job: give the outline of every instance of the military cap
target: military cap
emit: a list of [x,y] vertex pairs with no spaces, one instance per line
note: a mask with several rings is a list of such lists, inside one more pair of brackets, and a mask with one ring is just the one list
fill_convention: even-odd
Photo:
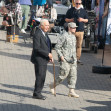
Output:
[[70,22],[69,24],[68,22],[68,27],[74,28],[79,27],[75,25],[77,24],[73,22]]

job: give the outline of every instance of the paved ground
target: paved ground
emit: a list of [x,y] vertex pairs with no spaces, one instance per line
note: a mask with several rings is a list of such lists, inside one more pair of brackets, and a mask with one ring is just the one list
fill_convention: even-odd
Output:
[[[53,81],[53,69],[52,64],[48,64],[48,67],[46,80],[45,85],[43,90],[43,94],[48,97],[45,101],[32,99],[32,95],[33,91],[35,78],[34,73],[34,69],[33,65],[30,61],[30,57],[32,49],[32,43],[28,40],[26,45],[24,42],[23,38],[19,39],[19,42],[16,44],[5,42],[6,38],[6,32],[4,31],[0,31],[0,111],[111,111],[111,82],[110,75],[104,74],[96,74],[92,73],[92,66],[95,65],[100,65],[101,63],[101,49],[98,54],[94,54],[93,52],[89,53],[83,53],[82,56],[82,60],[84,63],[84,65],[78,65],[78,79],[76,88],[76,92],[80,95],[80,98],[76,99],[77,98],[70,98],[67,96],[68,92],[67,84],[65,80],[61,85],[56,88],[57,96],[55,97],[50,93],[49,86],[48,88],[49,83]],[[57,56],[55,51],[53,49],[53,54],[55,62],[56,75],[58,74],[59,70],[59,65],[57,61]],[[111,59],[105,59],[105,64],[111,65]]]

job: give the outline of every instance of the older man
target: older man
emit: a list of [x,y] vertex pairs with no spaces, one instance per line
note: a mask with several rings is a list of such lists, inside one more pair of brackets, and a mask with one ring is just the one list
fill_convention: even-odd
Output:
[[80,0],[75,0],[75,7],[70,8],[67,12],[66,14],[66,18],[65,21],[69,23],[70,22],[75,22],[78,27],[77,28],[75,36],[76,36],[77,42],[77,59],[78,63],[83,64],[80,60],[81,54],[82,45],[84,33],[84,23],[87,23],[88,21],[88,16],[85,10],[86,9],[81,8],[82,1]]
[[[60,62],[60,73],[57,77],[55,81],[55,87],[56,86],[60,84],[63,80],[67,78],[68,85],[69,89],[69,93],[68,96],[74,97],[78,98],[79,96],[79,95],[75,93],[74,89],[76,84],[77,76],[77,66],[76,51],[76,39],[75,35],[76,27],[77,27],[75,23],[72,22],[68,24],[68,32],[66,32],[61,36],[60,37],[57,44],[56,44],[55,48],[57,52]],[[53,85],[54,83],[53,83],[49,85],[51,90],[52,94],[54,94],[54,85]]]
[[33,98],[38,99],[46,100],[45,99],[47,98],[41,94],[41,92],[43,88],[45,80],[46,74],[47,64],[50,60],[51,63],[53,60],[51,52],[51,43],[49,38],[47,34],[46,34],[49,28],[49,24],[48,20],[44,19],[42,20],[41,20],[40,24],[40,28],[36,30],[35,34],[33,38],[33,49],[31,59],[32,63],[34,63],[35,69],[35,74],[36,78],[35,83],[35,87],[33,95]]

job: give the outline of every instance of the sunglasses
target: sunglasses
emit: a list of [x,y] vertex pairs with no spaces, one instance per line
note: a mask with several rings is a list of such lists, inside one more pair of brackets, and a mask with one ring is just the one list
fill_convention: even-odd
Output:
[[81,5],[81,3],[76,3],[76,5]]

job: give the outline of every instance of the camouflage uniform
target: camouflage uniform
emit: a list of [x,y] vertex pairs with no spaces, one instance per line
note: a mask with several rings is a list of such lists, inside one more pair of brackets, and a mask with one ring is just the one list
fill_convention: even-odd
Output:
[[64,61],[60,61],[60,67],[60,73],[56,79],[56,86],[60,84],[66,77],[67,79],[69,89],[70,88],[75,88],[75,86],[77,78],[77,65],[76,50],[76,39],[75,35],[70,34],[72,33],[66,32],[59,38],[58,42],[55,47],[56,51],[58,55],[59,59],[59,61],[62,55],[64,57]]

